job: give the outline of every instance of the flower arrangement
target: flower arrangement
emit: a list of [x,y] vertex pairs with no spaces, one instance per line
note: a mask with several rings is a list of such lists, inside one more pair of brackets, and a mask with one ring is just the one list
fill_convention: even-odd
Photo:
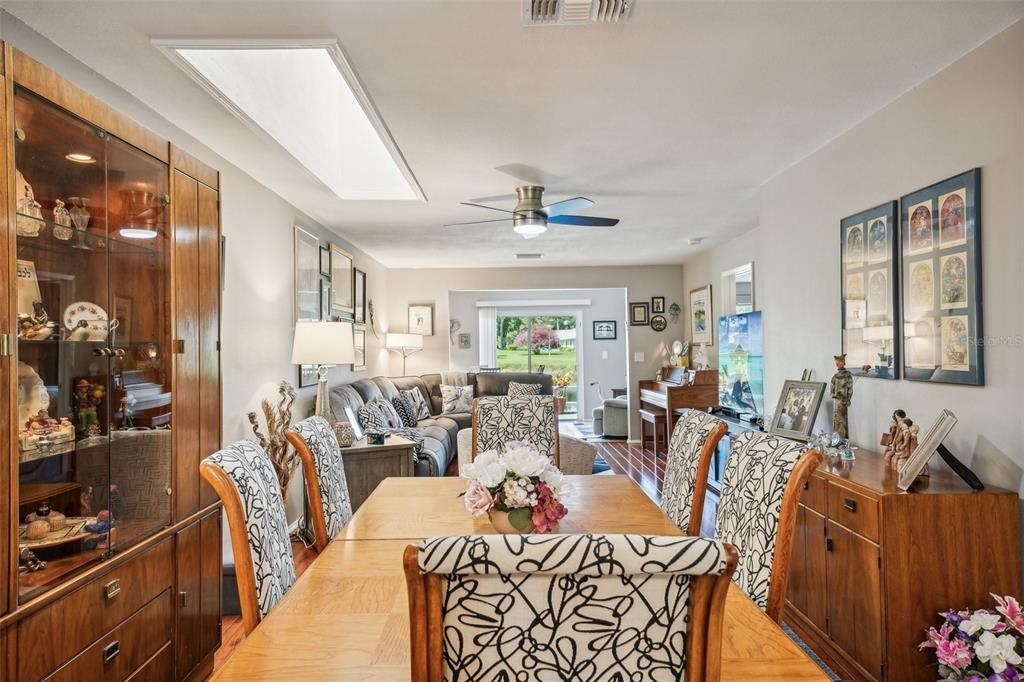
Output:
[[498,530],[505,532],[505,519],[510,528],[508,532],[531,533],[549,533],[568,512],[559,499],[566,488],[563,474],[552,464],[547,456],[541,453],[529,442],[507,442],[504,453],[489,451],[478,454],[473,462],[463,467],[462,476],[470,481],[463,496],[466,509],[475,518],[488,514]]
[[981,609],[974,611],[949,611],[938,614],[945,619],[940,627],[927,629],[927,639],[918,646],[922,649],[934,649],[942,682],[992,682],[1005,681],[1020,682],[1024,677],[1024,614],[1016,598],[992,594],[997,606],[993,609]]

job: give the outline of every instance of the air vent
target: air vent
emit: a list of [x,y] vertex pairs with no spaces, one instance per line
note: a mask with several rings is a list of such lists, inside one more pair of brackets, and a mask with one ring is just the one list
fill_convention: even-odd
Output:
[[537,260],[542,258],[542,253],[516,253],[514,257],[518,260]]
[[581,25],[625,22],[631,15],[636,0],[523,0],[523,22],[528,25],[549,26]]

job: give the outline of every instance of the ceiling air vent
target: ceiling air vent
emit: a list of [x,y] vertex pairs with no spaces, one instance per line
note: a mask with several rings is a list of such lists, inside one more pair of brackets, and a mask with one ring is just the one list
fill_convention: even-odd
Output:
[[548,25],[559,26],[625,22],[629,18],[636,0],[523,0],[523,22],[528,25],[544,26]]
[[514,257],[518,260],[537,260],[542,258],[542,253],[516,253]]

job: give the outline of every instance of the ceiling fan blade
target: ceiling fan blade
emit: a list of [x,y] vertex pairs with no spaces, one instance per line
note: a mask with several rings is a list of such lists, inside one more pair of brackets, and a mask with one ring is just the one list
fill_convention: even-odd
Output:
[[543,207],[542,211],[546,213],[549,217],[572,213],[588,208],[594,204],[593,200],[583,197],[576,197],[569,199],[559,201]]
[[515,214],[515,211],[495,207],[482,204],[467,202],[461,202],[462,205],[470,206],[488,209],[502,212],[504,213]]
[[619,224],[619,219],[590,216],[566,215],[560,215],[549,217],[548,223],[579,227],[611,227]]
[[446,227],[465,226],[483,224],[490,223],[505,222],[509,222],[513,220],[512,218],[503,218],[501,219],[487,220],[445,224],[442,225],[442,227]]

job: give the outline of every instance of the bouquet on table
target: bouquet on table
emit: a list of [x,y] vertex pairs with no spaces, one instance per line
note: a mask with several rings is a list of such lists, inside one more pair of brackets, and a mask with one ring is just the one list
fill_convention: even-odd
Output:
[[1021,682],[1024,678],[1024,614],[1016,599],[1009,596],[1002,597],[992,594],[997,606],[993,609],[981,609],[973,611],[949,611],[939,614],[945,620],[940,627],[927,629],[927,640],[918,645],[922,649],[930,648],[935,650],[940,680],[947,682],[995,682],[1004,681]]
[[549,458],[528,442],[507,442],[504,452],[488,451],[478,454],[474,461],[463,467],[462,476],[469,481],[464,497],[465,508],[473,517],[480,517],[487,513],[493,525],[502,533],[548,533],[557,527],[559,520],[567,514],[567,509],[558,499],[566,490],[563,474],[551,462]]

